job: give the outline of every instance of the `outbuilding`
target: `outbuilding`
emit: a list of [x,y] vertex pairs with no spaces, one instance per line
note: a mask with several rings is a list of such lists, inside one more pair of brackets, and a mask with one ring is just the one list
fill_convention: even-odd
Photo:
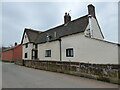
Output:
[[17,45],[8,49],[7,49],[3,51],[2,52],[2,60],[5,61],[11,61],[9,62],[14,61],[20,59],[22,59],[22,47],[20,43],[19,45]]

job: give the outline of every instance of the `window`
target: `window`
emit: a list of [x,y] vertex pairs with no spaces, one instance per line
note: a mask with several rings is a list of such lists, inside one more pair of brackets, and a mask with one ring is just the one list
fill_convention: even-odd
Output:
[[73,48],[68,48],[70,49],[66,49],[66,57],[73,57],[74,56],[73,52]]
[[46,50],[45,53],[45,57],[51,57],[51,50]]
[[91,34],[90,29],[87,29],[85,33],[85,36],[90,38],[91,36]]
[[28,43],[27,44],[26,42],[25,47],[28,48]]
[[25,58],[27,58],[27,53],[25,53]]
[[48,35],[46,37],[46,41],[49,42],[50,41],[52,37]]

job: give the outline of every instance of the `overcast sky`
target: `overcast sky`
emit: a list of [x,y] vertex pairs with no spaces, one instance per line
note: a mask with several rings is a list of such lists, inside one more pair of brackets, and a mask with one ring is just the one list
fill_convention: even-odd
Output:
[[92,4],[95,6],[96,10],[96,15],[104,36],[105,36],[105,40],[113,42],[118,42],[118,3],[116,2],[91,2],[93,3],[85,2],[45,2],[5,2],[3,3],[2,4],[2,36],[3,44],[4,46],[8,46],[12,44],[14,44],[14,42],[16,42],[20,43],[21,41],[24,29],[25,28],[30,28],[41,31],[44,31],[59,25],[63,24],[64,19],[63,18],[65,12],[69,12],[70,10],[70,13],[72,20],[76,19],[80,17],[88,14],[87,4]]

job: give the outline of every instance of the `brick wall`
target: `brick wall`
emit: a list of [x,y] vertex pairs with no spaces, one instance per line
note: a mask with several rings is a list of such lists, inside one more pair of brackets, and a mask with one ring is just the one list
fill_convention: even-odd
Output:
[[13,49],[13,60],[20,59],[22,59],[22,46],[20,45],[16,47]]
[[2,60],[8,61],[12,61],[13,59],[13,50],[10,50],[2,52]]
[[19,45],[13,48],[2,52],[2,60],[9,61],[14,61],[18,59],[22,59],[22,47],[23,46]]

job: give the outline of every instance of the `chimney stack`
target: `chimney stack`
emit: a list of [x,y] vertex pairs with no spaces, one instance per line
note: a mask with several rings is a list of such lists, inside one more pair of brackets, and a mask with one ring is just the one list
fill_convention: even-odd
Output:
[[96,18],[95,11],[95,7],[91,4],[89,5],[88,6],[88,15],[90,15],[95,18]]
[[64,18],[64,24],[65,24],[71,21],[71,16],[70,16],[68,12],[68,15],[66,11]]
[[15,46],[17,46],[17,42],[15,42]]

